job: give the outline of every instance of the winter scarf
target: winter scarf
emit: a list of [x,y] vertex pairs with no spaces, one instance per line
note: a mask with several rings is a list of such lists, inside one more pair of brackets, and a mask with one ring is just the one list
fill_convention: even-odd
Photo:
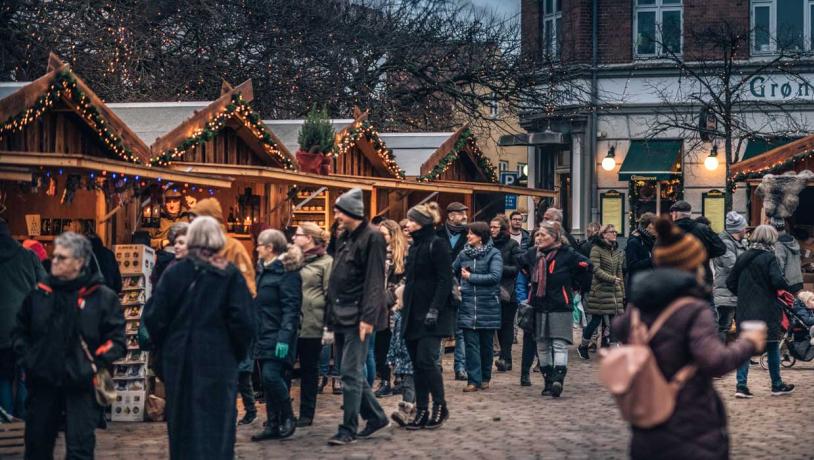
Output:
[[646,243],[649,247],[653,246],[655,241],[655,237],[648,233],[646,229],[640,225],[637,226],[637,231],[642,241]]
[[455,235],[461,234],[467,230],[467,226],[465,224],[459,225],[452,224],[451,222],[447,221],[445,224],[447,230],[450,234]]
[[479,247],[473,247],[467,243],[464,248],[463,251],[467,256],[473,259],[478,259],[482,257],[487,253],[493,248],[493,244],[491,240],[484,244]]
[[766,243],[754,242],[750,242],[749,247],[752,249],[761,250],[770,252],[774,252],[774,246],[765,244]]
[[[557,243],[557,245],[538,252],[538,259],[533,281],[538,285],[535,293],[536,298],[544,298],[546,294],[546,290],[547,276],[548,272],[547,268],[556,256],[561,245]],[[553,272],[554,267],[552,263],[551,270]]]
[[318,245],[304,252],[304,254],[303,254],[305,258],[318,257],[325,255],[326,251],[326,247],[322,245]]

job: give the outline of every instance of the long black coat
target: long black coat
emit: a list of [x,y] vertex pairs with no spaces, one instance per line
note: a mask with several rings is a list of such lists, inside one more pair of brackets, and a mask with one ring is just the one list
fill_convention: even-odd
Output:
[[[452,271],[448,244],[432,232],[432,228],[426,227],[412,234],[413,241],[407,258],[404,277],[405,283],[402,318],[404,335],[407,340],[415,340],[423,337],[436,336],[447,337],[453,335],[455,323],[455,310],[451,307],[450,300],[452,285]],[[424,318],[431,307],[439,311],[438,323],[434,329],[428,329],[424,324]]]
[[708,286],[712,286],[713,282],[713,276],[709,262],[713,258],[720,257],[726,253],[726,246],[718,235],[708,226],[689,218],[683,218],[675,221],[675,225],[682,229],[687,233],[691,234],[698,238],[705,247],[707,254],[704,266],[706,271],[705,274],[705,281]]
[[275,355],[277,343],[286,343],[290,347],[284,362],[293,365],[296,357],[296,347],[299,328],[302,299],[302,281],[300,272],[303,262],[303,257],[300,249],[292,245],[285,255],[260,269],[257,276],[257,295],[254,301],[258,330],[255,352],[255,358],[262,360],[272,359],[279,360]]
[[[677,395],[675,412],[665,423],[650,429],[632,428],[631,457],[637,459],[728,459],[729,441],[727,433],[725,408],[712,383],[712,378],[721,376],[735,369],[753,353],[755,347],[744,338],[726,346],[717,337],[717,326],[707,301],[705,287],[700,287],[692,274],[673,269],[658,269],[639,274],[630,295],[631,301],[640,311],[642,321],[649,326],[672,301],[685,296],[693,297],[693,301],[680,309],[669,318],[650,343],[658,367],[666,378],[671,379],[685,365],[692,362],[699,368],[696,375],[685,383]],[[623,342],[628,342],[630,314],[630,309],[613,322],[613,333]]]
[[628,296],[631,291],[631,286],[633,278],[636,274],[653,268],[652,252],[654,245],[654,238],[648,235],[640,228],[633,232],[627,242],[625,249],[625,258],[626,276],[625,291]]
[[232,263],[221,269],[188,257],[166,270],[155,290],[151,307],[143,313],[143,320],[152,339],[160,352],[167,397],[166,413],[170,444],[170,456],[174,459],[190,458],[231,459],[234,455],[238,363],[245,357],[255,331],[250,293],[243,276]]
[[767,340],[772,341],[782,340],[781,314],[777,298],[777,290],[789,288],[773,251],[750,249],[739,256],[727,280],[727,286],[731,292],[737,296],[737,309],[736,318],[738,325],[744,321],[755,320],[764,321],[767,325]]
[[517,303],[516,292],[516,279],[520,269],[520,264],[517,260],[524,255],[518,243],[507,235],[502,235],[493,239],[494,247],[500,250],[503,264],[503,270],[500,284],[502,289],[504,289],[511,294],[509,303]]

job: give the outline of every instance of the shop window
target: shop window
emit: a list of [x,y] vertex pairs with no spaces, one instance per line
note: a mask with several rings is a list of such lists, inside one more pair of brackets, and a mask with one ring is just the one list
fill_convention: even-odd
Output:
[[562,15],[562,0],[543,0],[543,22],[542,26],[544,41],[543,51],[545,59],[558,60],[560,56],[562,33],[561,29]]
[[681,54],[683,37],[682,0],[636,0],[634,16],[634,34],[635,54],[640,57],[653,57],[670,53]]
[[776,53],[781,50],[788,52],[814,51],[814,0],[751,0],[752,50],[753,54],[769,54]]

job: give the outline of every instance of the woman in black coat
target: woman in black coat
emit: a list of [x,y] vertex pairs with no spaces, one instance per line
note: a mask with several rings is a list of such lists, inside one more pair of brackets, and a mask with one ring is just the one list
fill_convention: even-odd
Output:
[[[408,212],[408,228],[413,240],[408,253],[404,279],[403,332],[413,366],[416,397],[416,417],[406,426],[410,430],[439,428],[449,416],[445,399],[443,378],[440,363],[441,340],[454,334],[455,312],[450,300],[453,283],[450,257],[448,246],[433,230],[434,225],[440,222],[440,211],[436,202],[412,207]],[[432,413],[428,411],[430,393],[433,400]]]
[[153,295],[151,307],[143,312],[143,320],[153,343],[160,352],[160,373],[165,383],[167,399],[166,411],[171,459],[191,458],[231,459],[234,455],[238,363],[245,357],[254,334],[254,323],[249,290],[239,270],[217,254],[226,244],[218,221],[210,217],[197,217],[188,229],[188,256],[165,271]]
[[289,393],[288,381],[285,376],[287,371],[293,367],[297,355],[296,350],[302,301],[302,281],[300,273],[303,263],[303,255],[301,249],[294,245],[288,245],[284,234],[278,230],[268,229],[259,234],[257,248],[260,266],[257,277],[257,295],[254,302],[257,318],[257,332],[255,350],[256,359],[260,361],[262,378],[267,402],[267,422],[264,430],[251,437],[253,441],[285,438],[293,435],[296,425]]
[[490,223],[490,230],[494,247],[500,250],[503,263],[503,270],[500,285],[501,327],[498,331],[498,338],[500,349],[500,357],[494,364],[499,372],[504,372],[512,369],[512,348],[514,337],[515,314],[518,308],[516,294],[516,281],[519,270],[518,258],[522,256],[522,252],[518,243],[510,237],[508,220],[502,215],[493,219]]
[[[774,246],[778,236],[777,231],[769,225],[760,225],[751,234],[750,249],[739,256],[727,280],[727,286],[731,292],[737,296],[736,320],[739,328],[742,322],[755,320],[765,322],[768,328],[766,350],[773,395],[784,395],[792,392],[795,385],[785,384],[780,378],[780,342],[784,336],[781,326],[781,312],[777,297],[777,290],[787,290],[789,286],[783,275],[774,252]],[[747,386],[748,371],[750,363],[748,359],[738,368],[737,377],[736,397],[743,398],[753,397]]]

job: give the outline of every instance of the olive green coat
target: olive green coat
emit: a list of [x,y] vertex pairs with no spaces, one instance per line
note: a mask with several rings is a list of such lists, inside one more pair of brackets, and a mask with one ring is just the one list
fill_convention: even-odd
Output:
[[302,297],[300,338],[321,338],[323,333],[325,309],[328,286],[333,261],[332,257],[326,254],[318,255],[308,253],[305,257],[305,264],[300,271],[303,293]]
[[623,280],[623,274],[622,270],[624,255],[616,243],[611,246],[603,240],[597,240],[591,251],[590,256],[593,267],[593,277],[590,294],[588,298],[586,313],[593,315],[612,315],[624,312],[624,283],[614,281],[618,279]]

